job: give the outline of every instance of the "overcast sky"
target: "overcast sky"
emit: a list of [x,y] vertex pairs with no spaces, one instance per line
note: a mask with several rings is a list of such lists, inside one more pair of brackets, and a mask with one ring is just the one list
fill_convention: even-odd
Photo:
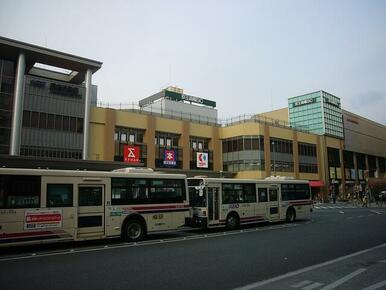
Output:
[[343,1],[329,0],[313,1],[181,1],[79,1],[40,1],[0,0],[0,35],[26,42],[93,59],[103,62],[102,69],[93,76],[93,83],[98,85],[98,99],[111,103],[132,103],[157,92],[169,85],[178,85],[187,94],[216,101],[220,117],[232,117],[240,114],[259,113],[287,106],[288,97],[320,90],[324,90],[341,98],[343,108],[386,125],[386,1]]

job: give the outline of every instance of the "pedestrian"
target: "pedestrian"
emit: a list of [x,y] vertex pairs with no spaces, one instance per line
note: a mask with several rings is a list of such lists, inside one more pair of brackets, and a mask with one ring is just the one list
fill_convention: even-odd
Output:
[[335,192],[333,193],[332,194],[333,204],[337,203],[336,202],[336,196]]
[[368,207],[368,196],[365,194],[364,194],[362,202],[362,207]]

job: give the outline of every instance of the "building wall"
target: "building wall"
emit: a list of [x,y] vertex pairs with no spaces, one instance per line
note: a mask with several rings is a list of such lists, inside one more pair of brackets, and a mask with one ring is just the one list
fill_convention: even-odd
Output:
[[283,109],[279,109],[268,112],[266,112],[258,114],[258,116],[261,116],[269,118],[278,120],[283,121],[288,123],[289,122],[288,117],[288,108],[281,108]]
[[373,155],[382,157],[386,157],[386,127],[380,124],[359,116],[350,112],[344,110],[343,115],[345,138],[345,150]]

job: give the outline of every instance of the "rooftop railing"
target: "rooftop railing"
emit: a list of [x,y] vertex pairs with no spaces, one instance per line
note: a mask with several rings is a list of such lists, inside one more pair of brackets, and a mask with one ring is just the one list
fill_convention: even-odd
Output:
[[238,124],[252,122],[254,123],[265,124],[272,126],[290,129],[307,133],[310,133],[310,129],[298,127],[294,128],[287,121],[272,118],[257,114],[245,114],[229,118],[212,118],[212,117],[189,113],[185,113],[180,111],[168,110],[159,106],[154,106],[150,105],[145,107],[142,107],[135,103],[121,104],[114,104],[98,102],[97,107],[108,108],[123,111],[150,115],[172,119],[185,120],[196,123],[210,125],[220,127],[227,127]]

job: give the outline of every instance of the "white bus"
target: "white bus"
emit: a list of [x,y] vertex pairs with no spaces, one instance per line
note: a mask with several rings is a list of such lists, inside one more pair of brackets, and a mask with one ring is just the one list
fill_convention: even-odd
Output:
[[16,169],[0,168],[0,245],[9,245],[23,243],[40,243],[50,241],[79,240],[96,239],[121,236],[128,241],[136,241],[144,238],[148,232],[168,230],[174,230],[184,225],[190,211],[187,191],[186,176],[181,174],[167,174],[155,173],[151,170],[129,170],[122,172],[105,172],[58,170]]
[[245,224],[261,222],[265,222],[284,221],[293,222],[298,218],[307,218],[312,211],[313,203],[310,197],[310,189],[308,181],[279,178],[269,178],[265,180],[258,180],[194,177],[196,178],[188,178],[188,182],[190,203],[193,208],[193,216],[189,222],[191,226],[205,228],[225,226],[231,229],[235,229],[241,224]]

